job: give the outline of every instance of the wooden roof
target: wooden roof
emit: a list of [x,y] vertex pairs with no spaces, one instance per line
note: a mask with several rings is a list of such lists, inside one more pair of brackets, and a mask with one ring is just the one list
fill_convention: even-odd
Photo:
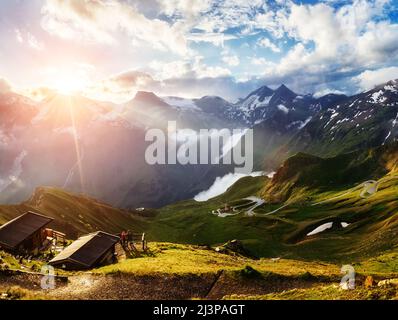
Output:
[[31,236],[36,232],[43,228],[48,224],[53,221],[53,218],[41,215],[37,213],[32,212],[28,212],[12,220],[5,224],[0,227],[0,246],[9,249],[16,249],[23,241],[27,239]]
[[75,241],[69,246],[62,251],[62,252],[49,262],[49,264],[61,264],[68,261],[74,264],[79,265],[86,268],[90,268],[95,266],[96,262],[101,259],[105,253],[115,245],[120,239],[119,237],[100,231],[84,236]]

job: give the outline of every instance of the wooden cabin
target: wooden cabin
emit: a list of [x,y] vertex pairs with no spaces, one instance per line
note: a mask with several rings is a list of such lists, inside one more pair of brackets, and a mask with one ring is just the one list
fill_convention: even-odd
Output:
[[9,251],[16,253],[26,253],[40,250],[43,246],[47,238],[46,226],[54,220],[52,218],[33,212],[28,212],[2,225],[0,228],[0,248]]
[[77,270],[92,269],[92,268],[114,263],[116,259],[115,250],[116,244],[120,241],[119,237],[100,231],[81,237],[75,241],[49,262],[50,265],[68,270]]

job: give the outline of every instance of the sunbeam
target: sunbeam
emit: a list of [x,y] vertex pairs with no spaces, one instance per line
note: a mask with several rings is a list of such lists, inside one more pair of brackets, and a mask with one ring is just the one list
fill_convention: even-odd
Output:
[[80,179],[81,189],[83,193],[85,191],[84,182],[83,171],[81,154],[79,144],[78,132],[77,131],[75,116],[72,100],[73,98],[69,96],[67,97],[68,101],[69,109],[72,128],[73,132],[73,136],[75,148],[77,162],[76,162],[78,169]]

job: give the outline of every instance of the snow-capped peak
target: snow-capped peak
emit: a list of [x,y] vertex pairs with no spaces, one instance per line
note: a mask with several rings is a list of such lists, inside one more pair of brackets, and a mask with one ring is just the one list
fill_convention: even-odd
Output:
[[169,96],[167,97],[162,97],[162,100],[169,105],[176,108],[181,109],[200,110],[197,105],[196,105],[194,100],[190,99],[181,98],[179,97]]

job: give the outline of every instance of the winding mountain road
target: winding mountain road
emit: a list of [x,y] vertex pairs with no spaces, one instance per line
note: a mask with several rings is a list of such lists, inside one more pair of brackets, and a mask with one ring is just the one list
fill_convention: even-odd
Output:
[[[390,176],[387,176],[380,179],[378,181],[374,180],[369,180],[365,181],[360,184],[349,189],[344,193],[334,197],[318,202],[310,204],[311,206],[315,206],[333,201],[341,198],[345,196],[361,189],[359,197],[365,199],[370,197],[377,193],[379,188],[380,184],[394,179],[398,179],[398,175],[394,175]],[[260,214],[255,213],[254,210],[265,203],[265,200],[254,196],[253,196],[242,199],[243,200],[248,200],[252,202],[245,212],[249,216],[265,216],[273,214],[285,208],[292,203],[287,202],[280,207],[272,211],[266,213]],[[219,209],[212,212],[219,217],[235,216],[239,214],[244,210],[238,210],[239,208],[249,206],[246,203],[242,205],[231,207],[233,213],[223,212]]]

